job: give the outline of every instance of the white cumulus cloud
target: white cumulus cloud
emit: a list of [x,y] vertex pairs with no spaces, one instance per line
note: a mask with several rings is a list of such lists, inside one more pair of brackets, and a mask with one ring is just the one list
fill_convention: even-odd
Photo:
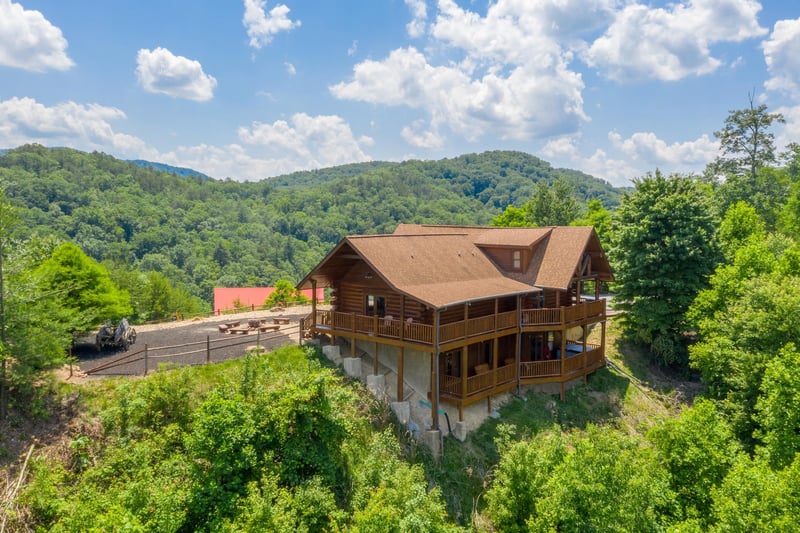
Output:
[[433,149],[442,147],[444,144],[444,140],[437,132],[425,129],[425,125],[424,121],[418,120],[409,126],[405,126],[401,131],[401,135],[410,145],[421,148]]
[[75,65],[66,52],[68,44],[60,29],[48,21],[40,11],[24,9],[22,5],[8,0],[0,0],[0,65],[38,72],[42,72],[53,69],[66,70]]
[[764,84],[768,90],[775,90],[784,91],[796,98],[800,93],[800,19],[793,20],[782,20],[777,22],[771,35],[762,44],[765,59],[771,78]]
[[101,151],[123,158],[142,159],[195,169],[212,177],[242,180],[259,180],[296,171],[333,166],[372,159],[363,151],[374,143],[369,136],[356,137],[347,122],[337,116],[311,116],[301,113],[294,115],[289,122],[277,121],[272,124],[253,123],[250,127],[239,127],[238,134],[241,142],[222,145],[200,144],[161,150],[148,145],[137,137],[115,130],[112,123],[126,119],[126,115],[121,109],[95,104],[83,104],[70,101],[48,106],[30,98],[14,98],[0,101],[0,146],[13,147],[29,143],[36,143],[48,146],[64,146],[86,151]]
[[37,143],[49,146],[69,146],[77,149],[111,151],[126,155],[139,155],[146,151],[146,144],[136,137],[114,131],[111,122],[127,118],[124,112],[116,108],[93,104],[81,104],[69,101],[50,106],[45,105],[30,97],[20,98],[16,97],[0,102],[0,146],[16,146],[28,143]]
[[646,163],[652,166],[660,166],[672,169],[676,171],[693,171],[703,167],[717,156],[719,152],[719,145],[718,141],[710,139],[708,135],[703,135],[692,141],[679,142],[668,144],[652,132],[637,132],[626,139],[616,132],[611,132],[607,135],[613,146],[634,160]]
[[435,66],[430,64],[422,53],[413,48],[393,50],[384,61],[367,60],[355,66],[352,81],[339,83],[330,87],[332,94],[338,98],[395,106],[404,106],[424,110],[430,114],[432,126],[445,125],[468,140],[475,140],[492,131],[504,138],[517,139],[548,136],[577,128],[578,123],[586,118],[583,112],[581,91],[584,86],[580,76],[561,67],[555,68],[551,76],[540,76],[526,65],[518,65],[505,74],[488,70],[482,77],[474,77],[457,66]]
[[590,45],[583,55],[586,62],[604,72],[610,77],[621,81],[652,78],[673,81],[692,75],[702,75],[715,71],[723,62],[711,54],[711,45],[722,42],[737,42],[765,34],[767,30],[759,25],[757,17],[762,5],[756,0],[686,0],[670,4],[665,8],[653,8],[643,3],[631,2],[616,13],[614,21],[604,34]]
[[165,94],[174,97],[198,101],[206,101],[212,98],[218,81],[212,76],[205,74],[200,62],[181,56],[177,56],[165,48],[158,47],[154,50],[140,49],[137,55],[137,67],[136,72],[140,84],[146,92]]
[[249,127],[241,127],[238,131],[240,141],[249,145],[255,145],[272,155],[280,155],[294,162],[295,166],[294,170],[301,169],[318,168],[355,162],[366,161],[370,159],[363,151],[362,147],[371,145],[372,139],[368,137],[356,138],[347,122],[338,116],[332,115],[311,116],[304,113],[297,113],[291,117],[290,122],[279,120],[271,124],[255,122]]
[[259,49],[271,42],[274,35],[282,31],[289,31],[301,25],[300,20],[294,21],[288,18],[289,8],[283,4],[279,4],[266,13],[265,0],[244,0],[245,12],[242,21],[247,31],[250,46]]
[[[580,74],[569,67],[574,55],[572,43],[580,32],[594,30],[605,20],[611,20],[611,8],[617,0],[550,0],[538,2],[524,2],[517,0],[499,0],[490,4],[485,16],[461,7],[452,0],[438,0],[436,18],[430,22],[429,33],[432,44],[422,49],[411,47],[394,49],[383,59],[369,59],[354,65],[351,79],[332,85],[329,90],[336,98],[397,107],[406,107],[421,110],[428,115],[427,135],[418,125],[404,125],[400,133],[411,146],[437,148],[442,146],[446,135],[452,133],[471,142],[494,135],[502,139],[525,140],[575,132],[588,118],[583,109],[583,80]],[[426,2],[407,0],[415,21],[427,20]]]
[[576,169],[593,176],[606,181],[616,186],[630,186],[633,178],[645,174],[641,170],[631,165],[628,160],[611,157],[605,150],[595,149],[594,153],[588,156],[583,155],[580,148],[581,134],[558,136],[548,141],[540,152],[544,156],[550,158],[554,166],[562,166]]
[[412,21],[407,24],[407,31],[410,37],[415,38],[422,36],[425,32],[427,21],[427,5],[425,0],[405,0],[406,5],[409,7],[412,15]]
[[542,155],[551,159],[554,164],[577,169],[606,181],[616,186],[631,186],[631,180],[659,168],[668,172],[699,173],[718,155],[718,142],[704,135],[692,141],[668,143],[652,132],[638,132],[624,139],[619,133],[612,131],[607,134],[611,145],[610,151],[597,148],[587,157],[580,148],[581,135],[562,136],[549,140],[541,151]]

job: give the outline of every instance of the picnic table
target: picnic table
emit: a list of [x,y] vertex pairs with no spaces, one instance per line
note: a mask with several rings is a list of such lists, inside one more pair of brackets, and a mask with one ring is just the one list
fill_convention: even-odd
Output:
[[275,317],[272,319],[274,324],[282,324],[287,325],[290,323],[290,319],[285,317]]

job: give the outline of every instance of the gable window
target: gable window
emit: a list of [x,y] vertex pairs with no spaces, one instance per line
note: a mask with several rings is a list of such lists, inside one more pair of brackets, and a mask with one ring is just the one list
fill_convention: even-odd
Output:
[[377,314],[378,317],[385,317],[385,299],[383,296],[379,296],[368,294],[365,298],[365,314],[368,316],[374,316]]
[[512,253],[512,268],[515,270],[521,270],[521,251],[519,250],[514,250]]

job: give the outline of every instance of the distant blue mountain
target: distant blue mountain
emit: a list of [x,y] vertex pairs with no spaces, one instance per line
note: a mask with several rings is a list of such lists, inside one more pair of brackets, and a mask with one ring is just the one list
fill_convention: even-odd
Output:
[[210,179],[210,177],[200,172],[189,168],[172,166],[166,164],[136,159],[138,160],[129,160],[127,161],[138,166],[175,174],[184,177],[201,177],[203,180]]

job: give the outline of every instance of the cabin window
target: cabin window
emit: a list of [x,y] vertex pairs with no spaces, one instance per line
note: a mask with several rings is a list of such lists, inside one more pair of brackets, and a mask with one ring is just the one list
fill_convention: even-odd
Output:
[[382,296],[370,295],[366,295],[365,308],[365,314],[368,316],[374,316],[377,314],[378,317],[385,317],[385,298]]
[[512,261],[513,269],[516,270],[521,270],[521,251],[517,250],[512,251]]

